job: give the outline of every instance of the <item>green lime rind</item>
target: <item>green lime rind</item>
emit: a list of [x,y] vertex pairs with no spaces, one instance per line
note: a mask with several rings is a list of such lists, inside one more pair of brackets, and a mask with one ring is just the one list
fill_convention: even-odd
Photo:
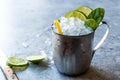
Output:
[[76,11],[81,13],[87,18],[86,14],[83,13],[83,12],[75,10]]
[[18,67],[12,66],[12,70],[13,69],[16,71],[22,71],[26,69],[28,69],[26,68],[30,65],[24,65],[26,66]]
[[13,67],[14,66],[15,67],[19,67],[28,66],[28,61],[23,59],[24,58],[14,57],[16,56],[13,56],[9,57],[6,63],[7,65]]
[[82,12],[87,16],[91,13],[93,9],[87,6],[81,6],[77,8],[76,11],[78,11]]
[[93,30],[97,30],[95,29],[100,25],[93,19],[87,19],[86,18],[85,23],[84,25],[93,29]]
[[38,63],[46,58],[43,56],[30,56],[26,58],[28,59],[27,60],[33,63]]
[[77,11],[71,11],[67,13],[66,13],[64,17],[69,18],[73,17],[78,18],[84,21],[86,20],[86,16],[82,13]]
[[93,19],[99,24],[103,19],[105,12],[104,8],[97,8],[91,12],[88,16],[88,19]]

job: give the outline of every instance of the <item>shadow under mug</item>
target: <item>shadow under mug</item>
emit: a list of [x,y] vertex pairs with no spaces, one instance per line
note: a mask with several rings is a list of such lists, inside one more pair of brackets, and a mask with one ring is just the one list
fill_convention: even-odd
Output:
[[97,47],[93,48],[93,42],[94,36],[94,32],[91,33],[86,35],[78,36],[61,35],[57,33],[52,30],[52,45],[53,57],[54,63],[56,67],[59,72],[67,75],[78,75],[83,73],[87,71],[88,70],[93,56],[96,50],[100,47],[107,37],[109,32],[109,25],[104,21],[103,20],[102,24],[106,24],[107,26],[105,27],[107,27],[106,31],[104,35],[100,41],[96,46]]

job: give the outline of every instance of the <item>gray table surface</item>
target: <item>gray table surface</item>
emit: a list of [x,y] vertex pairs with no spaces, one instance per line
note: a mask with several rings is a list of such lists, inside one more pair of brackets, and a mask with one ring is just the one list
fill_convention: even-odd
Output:
[[[0,10],[1,8],[0,17],[0,48],[5,52],[7,56],[17,56],[25,58],[30,55],[36,55],[40,54],[48,56],[47,57],[46,63],[41,63],[37,65],[30,63],[29,67],[26,70],[22,71],[16,71],[17,74],[20,80],[120,80],[120,26],[120,17],[119,19],[120,13],[120,0],[1,0],[0,3]],[[53,21],[63,15],[67,12],[80,6],[83,5],[87,5],[93,7],[91,8],[104,7],[106,11],[105,18],[103,19],[107,21],[110,26],[110,33],[107,39],[103,45],[97,50],[93,58],[90,68],[87,73],[84,74],[76,77],[73,77],[65,76],[59,73],[55,67],[52,60],[51,43],[51,32],[50,28]],[[100,39],[104,33],[104,27],[100,27],[96,32],[95,39],[94,43],[96,44]],[[0,71],[0,80],[6,80],[1,70]]]

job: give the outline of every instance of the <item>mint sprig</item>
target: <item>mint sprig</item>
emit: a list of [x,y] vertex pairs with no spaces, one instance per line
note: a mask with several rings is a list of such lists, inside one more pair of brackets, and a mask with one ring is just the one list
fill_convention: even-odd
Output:
[[105,11],[104,8],[97,8],[91,12],[88,16],[88,19],[92,19],[91,18],[93,19],[99,24],[103,19]]
[[105,11],[104,8],[97,8],[91,12],[88,16],[88,17],[85,21],[85,26],[90,27],[94,30],[96,30],[100,23],[103,19]]

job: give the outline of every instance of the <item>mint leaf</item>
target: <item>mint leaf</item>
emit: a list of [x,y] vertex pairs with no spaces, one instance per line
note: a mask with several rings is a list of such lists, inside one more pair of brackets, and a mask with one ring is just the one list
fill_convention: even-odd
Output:
[[88,16],[88,19],[93,19],[99,24],[102,20],[104,16],[105,11],[104,8],[97,8],[91,12]]
[[87,19],[86,18],[85,23],[84,25],[88,27],[90,27],[94,30],[100,25],[93,19]]

